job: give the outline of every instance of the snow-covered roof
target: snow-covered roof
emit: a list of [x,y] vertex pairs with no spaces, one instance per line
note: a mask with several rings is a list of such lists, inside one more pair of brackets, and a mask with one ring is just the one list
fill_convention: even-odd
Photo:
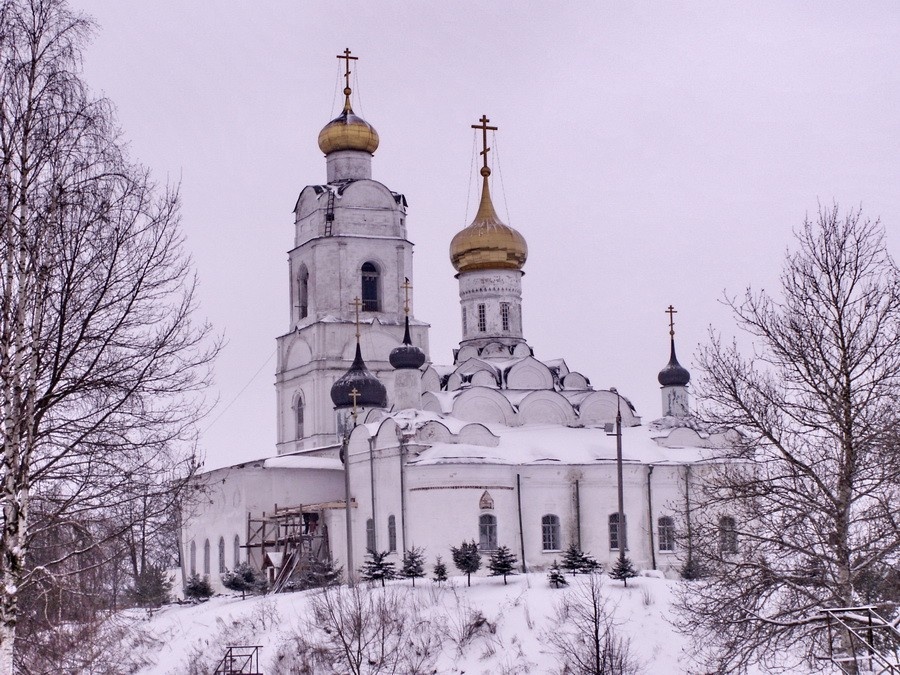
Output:
[[[484,424],[500,440],[496,447],[460,443],[436,443],[423,450],[413,462],[418,465],[464,463],[509,464],[513,465],[550,463],[571,464],[591,464],[616,461],[616,437],[601,428],[571,428],[558,425],[527,425],[512,427],[496,424]],[[657,444],[648,432],[647,427],[623,427],[623,460],[627,463],[656,464],[673,464],[692,463],[714,458],[715,450],[695,446],[667,447]],[[448,417],[440,421],[447,425]]]
[[269,458],[264,461],[264,468],[271,468],[307,469],[311,470],[342,470],[343,466],[340,460],[333,458],[315,457],[300,455],[287,455]]

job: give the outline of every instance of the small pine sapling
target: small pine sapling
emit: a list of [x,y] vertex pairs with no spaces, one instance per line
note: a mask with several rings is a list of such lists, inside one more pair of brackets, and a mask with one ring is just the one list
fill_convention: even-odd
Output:
[[454,565],[463,573],[467,575],[467,585],[471,587],[471,574],[477,571],[481,566],[481,557],[477,546],[473,540],[469,542],[462,542],[459,548],[451,547],[451,551]]
[[437,556],[435,564],[433,568],[433,579],[440,584],[446,581],[448,577],[447,573],[447,569],[440,556]]
[[152,608],[157,608],[170,601],[170,595],[174,582],[174,578],[170,577],[162,566],[148,565],[138,577],[133,584],[127,591],[127,595],[132,602],[141,607]]
[[425,576],[424,555],[424,550],[420,547],[412,547],[404,553],[403,558],[401,573],[403,577],[411,579],[414,588],[416,578],[422,578]]
[[617,559],[616,564],[610,572],[610,578],[617,580],[622,580],[627,588],[627,579],[638,576],[629,557],[621,556]]
[[329,558],[321,560],[311,555],[303,561],[303,566],[296,585],[297,589],[302,590],[313,588],[320,588],[339,584],[343,571],[343,567],[335,567],[333,560]]
[[364,563],[363,567],[359,570],[363,580],[373,582],[380,581],[384,588],[386,580],[391,580],[396,578],[397,574],[394,563],[387,560],[387,556],[391,553],[388,551],[378,552],[370,550]]
[[207,577],[195,573],[190,576],[185,584],[184,589],[185,597],[200,600],[204,600],[212,596],[213,592],[211,586]]
[[515,554],[510,551],[508,547],[504,546],[500,546],[497,550],[493,552],[489,559],[488,566],[491,572],[491,576],[503,576],[504,585],[507,585],[507,576],[515,573],[515,566],[518,562]]
[[244,600],[248,591],[252,593],[261,593],[265,592],[267,585],[265,578],[254,570],[247,561],[236,566],[233,571],[226,571],[222,576],[222,582],[224,586],[230,590],[240,591]]
[[586,553],[582,553],[581,564],[577,570],[584,574],[593,574],[602,570],[602,564],[597,561],[594,557]]
[[573,574],[577,574],[581,570],[584,555],[578,546],[573,543],[564,552],[562,560],[562,568]]
[[554,560],[548,574],[548,579],[550,586],[557,589],[568,584],[568,583],[556,560]]

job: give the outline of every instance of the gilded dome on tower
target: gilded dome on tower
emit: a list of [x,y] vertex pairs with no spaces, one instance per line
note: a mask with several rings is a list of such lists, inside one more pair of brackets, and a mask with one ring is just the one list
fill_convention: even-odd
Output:
[[455,269],[459,272],[486,269],[522,269],[527,258],[527,245],[523,236],[515,229],[501,222],[495,211],[490,196],[487,177],[491,173],[486,167],[482,169],[483,181],[482,195],[478,211],[472,223],[454,236],[450,246],[450,258]]
[[374,127],[360,117],[354,114],[349,105],[345,105],[343,112],[336,118],[328,123],[320,132],[318,138],[318,144],[321,151],[327,155],[334,152],[344,150],[353,150],[374,153],[379,144],[379,137]]

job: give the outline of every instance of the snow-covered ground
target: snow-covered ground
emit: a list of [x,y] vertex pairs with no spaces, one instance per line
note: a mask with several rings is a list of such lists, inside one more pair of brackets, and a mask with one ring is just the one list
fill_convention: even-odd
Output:
[[[389,600],[387,610],[395,620],[393,641],[411,640],[429,668],[418,672],[469,674],[558,673],[562,657],[552,642],[565,630],[559,625],[558,608],[566,599],[571,606],[590,596],[587,576],[568,577],[571,585],[558,589],[550,588],[545,573],[511,576],[505,586],[501,577],[476,577],[468,588],[464,577],[454,577],[441,586],[429,580],[418,580],[414,589],[408,580],[389,582],[385,591],[365,585],[361,590],[365,601]],[[261,645],[260,666],[265,674],[298,672],[292,657],[305,637],[314,642],[335,635],[316,629],[312,613],[313,603],[321,590],[260,597],[218,596],[197,605],[167,606],[148,619],[139,613],[132,614],[141,637],[140,658],[147,664],[141,673],[210,673],[228,645]],[[691,662],[692,646],[690,638],[678,633],[669,622],[676,581],[645,577],[630,580],[627,588],[605,576],[597,576],[617,633],[630,641],[630,648],[642,674],[698,673],[698,665]],[[347,588],[338,591],[348,600]],[[405,614],[406,628],[396,626],[403,621]],[[409,672],[407,665],[395,672]],[[363,611],[371,616],[372,606]]]

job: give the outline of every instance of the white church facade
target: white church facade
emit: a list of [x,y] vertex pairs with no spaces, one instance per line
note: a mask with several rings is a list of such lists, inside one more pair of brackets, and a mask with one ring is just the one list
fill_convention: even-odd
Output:
[[[528,252],[524,236],[498,218],[490,196],[486,116],[475,127],[483,132],[482,194],[475,220],[451,239],[450,257],[458,278],[462,338],[450,364],[433,363],[428,349],[428,324],[413,316],[409,293],[414,277],[405,198],[372,178],[372,159],[380,141],[374,128],[352,111],[348,76],[343,112],[320,131],[318,144],[326,159],[326,183],[304,187],[296,201],[294,247],[289,253],[290,302],[288,331],[277,339],[277,448],[273,456],[204,473],[202,496],[182,518],[183,575],[206,574],[217,588],[220,573],[243,561],[268,570],[273,581],[288,579],[300,555],[328,556],[350,576],[360,568],[368,550],[389,551],[398,563],[406,549],[423,547],[430,568],[438,555],[449,562],[450,547],[474,539],[485,554],[506,545],[528,570],[545,569],[572,543],[610,567],[623,544],[635,567],[676,575],[684,557],[675,538],[676,517],[701,466],[726,439],[697,430],[688,410],[689,373],[678,364],[670,326],[670,360],[660,373],[661,417],[645,424],[625,397],[614,390],[598,390],[562,359],[541,360],[524,338],[522,275]],[[621,447],[624,528],[619,524],[617,448]]]

